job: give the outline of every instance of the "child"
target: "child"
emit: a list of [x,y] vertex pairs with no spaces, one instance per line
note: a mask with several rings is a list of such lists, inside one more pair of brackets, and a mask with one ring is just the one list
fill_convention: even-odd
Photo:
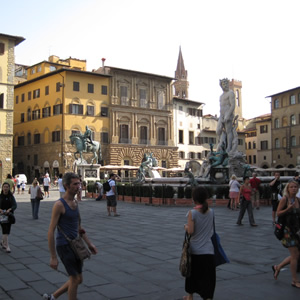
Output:
[[25,189],[26,185],[24,181],[23,180],[21,185],[22,187],[22,194],[24,194]]

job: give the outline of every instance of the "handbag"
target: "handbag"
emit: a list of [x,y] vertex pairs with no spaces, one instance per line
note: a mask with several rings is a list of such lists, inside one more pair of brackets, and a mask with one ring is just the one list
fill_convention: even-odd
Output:
[[9,223],[8,216],[9,215],[1,214],[0,215],[0,223]]
[[16,220],[14,215],[11,211],[8,215],[8,222],[11,224],[15,224],[16,222]]
[[185,277],[189,277],[191,274],[191,262],[190,245],[190,240],[191,236],[186,232],[183,244],[181,257],[180,259],[179,270],[182,276]]
[[[277,218],[277,222],[276,220],[275,224],[274,234],[278,240],[282,240],[282,239],[284,236],[284,231],[286,224],[286,216],[285,214]],[[286,208],[287,206],[288,199],[286,202]]]
[[36,200],[43,200],[44,194],[39,186],[37,192]]
[[79,234],[75,239],[71,240],[63,231],[60,226],[57,226],[59,230],[64,236],[68,242],[72,249],[75,255],[78,259],[82,261],[88,258],[89,259],[91,255],[91,253],[86,246],[85,242],[83,240]]
[[215,220],[213,216],[213,226],[214,232],[211,238],[214,247],[215,259],[215,265],[218,266],[226,263],[230,263],[230,262],[222,246],[221,247],[220,239],[219,235],[216,233],[215,228]]

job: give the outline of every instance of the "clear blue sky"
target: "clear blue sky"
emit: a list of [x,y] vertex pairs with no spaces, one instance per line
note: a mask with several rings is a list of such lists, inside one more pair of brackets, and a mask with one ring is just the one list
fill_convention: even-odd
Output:
[[205,114],[219,114],[219,97],[222,92],[218,80],[225,77],[242,81],[243,117],[250,118],[270,112],[270,103],[266,96],[299,86],[299,22],[300,0],[216,0],[212,1],[202,0],[154,0],[150,1],[140,0],[26,0],[0,0],[1,11],[0,26],[0,33],[22,36],[27,39],[16,48],[16,63],[29,65],[48,59],[49,55],[56,55],[62,58],[72,57],[87,60],[88,71],[95,69],[102,65],[101,58],[106,57],[106,65],[164,75],[172,77],[176,68],[180,45],[190,84],[190,99],[206,103],[204,110]]

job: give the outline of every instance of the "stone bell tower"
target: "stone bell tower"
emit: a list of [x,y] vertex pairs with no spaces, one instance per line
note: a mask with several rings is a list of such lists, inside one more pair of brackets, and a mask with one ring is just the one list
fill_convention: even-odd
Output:
[[177,68],[175,72],[175,76],[176,80],[174,84],[175,91],[175,95],[173,96],[178,97],[184,99],[188,99],[188,93],[189,83],[187,79],[187,73],[189,73],[185,70],[183,58],[181,50],[181,48],[180,46],[178,60],[177,64]]
[[235,106],[235,112],[234,114],[239,116],[239,119],[241,119],[243,118],[242,109],[242,95],[241,91],[242,87],[242,82],[234,79],[232,79],[229,84],[229,88],[234,91],[236,101]]

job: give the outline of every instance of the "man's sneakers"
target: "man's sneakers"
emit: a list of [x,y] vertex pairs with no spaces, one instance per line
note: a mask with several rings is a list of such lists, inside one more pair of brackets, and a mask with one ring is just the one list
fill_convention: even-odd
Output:
[[51,293],[49,296],[46,292],[43,296],[43,299],[46,300],[56,300],[56,299]]

